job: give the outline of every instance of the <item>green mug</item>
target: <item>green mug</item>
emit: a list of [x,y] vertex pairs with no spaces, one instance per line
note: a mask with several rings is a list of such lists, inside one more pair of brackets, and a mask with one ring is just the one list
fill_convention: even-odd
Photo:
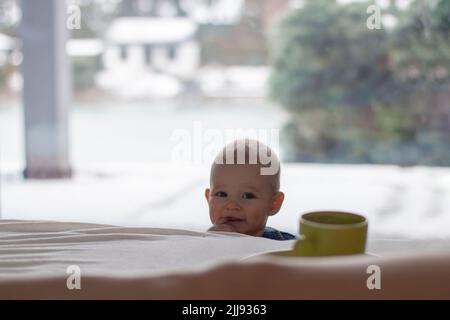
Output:
[[363,254],[365,253],[368,225],[367,219],[360,215],[348,212],[330,211],[317,211],[308,213],[301,215],[300,228],[300,239],[295,242],[292,253],[296,256],[331,256],[340,255]]

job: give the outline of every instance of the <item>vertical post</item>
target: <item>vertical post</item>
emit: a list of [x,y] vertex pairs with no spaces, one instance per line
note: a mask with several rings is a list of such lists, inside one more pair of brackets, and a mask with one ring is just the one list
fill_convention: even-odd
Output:
[[69,162],[68,132],[68,110],[71,98],[71,72],[65,46],[68,35],[66,24],[66,12],[65,1],[59,0],[21,0],[22,18],[21,32],[23,55],[22,71],[24,82],[23,95],[25,126],[25,143],[26,165],[24,176],[28,178],[66,178],[71,176],[71,170]]

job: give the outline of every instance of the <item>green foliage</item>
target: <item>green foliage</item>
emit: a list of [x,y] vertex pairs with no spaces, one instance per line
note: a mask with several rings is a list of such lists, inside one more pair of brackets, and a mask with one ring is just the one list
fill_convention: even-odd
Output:
[[87,57],[79,57],[73,58],[72,62],[73,78],[74,89],[77,90],[88,88],[95,84],[95,75],[101,68],[101,63],[100,56],[89,56]]
[[354,4],[350,6],[343,6],[331,1],[307,1],[305,7],[294,11],[283,19],[274,36],[271,48],[273,71],[271,79],[272,96],[283,105],[293,110],[321,107],[363,106],[368,104],[373,100],[383,99],[383,94],[390,82],[390,74],[387,63],[386,39],[388,34],[383,30],[371,30],[366,27],[367,16],[366,12],[367,4]]
[[4,83],[6,79],[7,74],[6,71],[6,67],[0,65],[0,85],[1,87]]
[[450,27],[450,1],[446,0],[440,0],[436,5],[435,10],[433,16],[436,16],[442,29],[447,31]]
[[4,86],[9,76],[15,71],[16,67],[13,66],[9,64],[4,64],[6,65],[0,65],[0,87]]
[[405,165],[423,164],[430,165],[450,165],[450,42],[450,0],[431,1],[415,0],[407,10],[392,8],[384,12],[393,15],[397,20],[397,25],[392,29],[369,30],[366,25],[368,3],[355,3],[340,5],[333,1],[319,0],[308,0],[303,8],[292,11],[281,21],[272,38],[271,54],[273,70],[271,77],[271,96],[291,112],[292,118],[284,130],[285,144],[288,149],[287,160],[300,161],[357,163],[395,163]]
[[201,47],[201,58],[202,64],[242,65],[267,65],[268,55],[265,36],[261,31],[262,26],[258,25],[257,20],[246,17],[239,24],[231,26],[205,24],[200,26],[198,35]]
[[420,94],[432,95],[436,92],[448,89],[450,82],[450,20],[444,18],[444,16],[450,17],[450,11],[446,14],[446,0],[438,3],[435,1],[423,2],[425,1],[415,1],[410,10],[399,13],[400,25],[392,34],[390,38],[390,56],[391,64],[395,67],[394,71],[398,87],[404,95],[409,96],[411,90],[421,90]]

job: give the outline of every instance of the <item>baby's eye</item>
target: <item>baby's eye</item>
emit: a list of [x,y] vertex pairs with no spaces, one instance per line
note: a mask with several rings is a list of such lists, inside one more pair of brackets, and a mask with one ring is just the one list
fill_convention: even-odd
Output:
[[257,197],[252,193],[248,192],[244,193],[242,196],[242,198],[247,199],[253,199]]
[[219,191],[215,193],[215,196],[220,197],[225,197],[228,195],[226,193],[222,191]]

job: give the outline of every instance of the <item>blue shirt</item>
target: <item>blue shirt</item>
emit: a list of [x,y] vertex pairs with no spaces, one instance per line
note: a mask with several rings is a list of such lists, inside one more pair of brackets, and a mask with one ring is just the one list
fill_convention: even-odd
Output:
[[280,231],[274,228],[270,227],[265,227],[264,233],[263,233],[262,237],[275,240],[294,240],[298,239],[293,235],[289,233]]

